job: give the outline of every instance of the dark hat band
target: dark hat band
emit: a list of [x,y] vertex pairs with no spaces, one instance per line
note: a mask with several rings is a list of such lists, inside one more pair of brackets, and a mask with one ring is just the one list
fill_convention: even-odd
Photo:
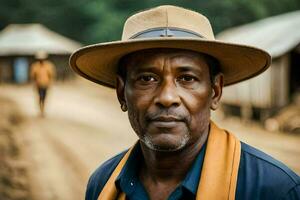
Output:
[[195,32],[184,29],[172,28],[165,27],[161,28],[156,28],[150,29],[140,32],[139,32],[128,39],[146,38],[166,37],[189,37],[204,38],[203,36]]

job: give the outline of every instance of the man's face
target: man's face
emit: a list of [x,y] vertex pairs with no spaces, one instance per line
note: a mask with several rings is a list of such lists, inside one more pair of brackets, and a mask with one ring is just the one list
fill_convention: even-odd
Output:
[[209,73],[209,69],[205,59],[203,56],[195,52],[185,50],[165,49],[155,49],[137,52],[130,55],[125,62],[125,66],[127,69],[126,81],[118,77],[118,81],[117,89],[119,100],[125,102],[128,108],[128,114],[130,122],[134,130],[143,143],[150,149],[158,151],[175,151],[197,142],[208,128],[210,117],[210,109],[215,97]]

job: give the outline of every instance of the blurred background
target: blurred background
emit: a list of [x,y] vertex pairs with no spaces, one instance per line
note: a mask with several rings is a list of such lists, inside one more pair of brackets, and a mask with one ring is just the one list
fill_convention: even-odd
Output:
[[[120,39],[123,24],[127,17],[138,11],[164,4],[178,5],[200,12],[207,16],[211,22],[217,39],[257,46],[266,50],[272,55],[272,66],[258,77],[224,89],[221,108],[212,114],[213,120],[223,127],[234,133],[242,140],[268,153],[281,161],[300,174],[300,26],[300,0],[225,0],[221,1],[213,0],[208,1],[200,0],[146,0],[142,1],[134,0],[76,0],[0,0],[0,200],[32,200],[39,199],[52,200],[84,199],[85,188],[90,173],[101,163],[115,154],[131,146],[137,139],[130,126],[126,115],[121,110],[114,91],[84,80],[73,73],[68,66],[68,58],[73,51],[84,45]],[[35,60],[36,53],[41,50],[48,53],[48,58],[56,67],[56,81],[50,88],[46,101],[45,116],[40,118],[37,92],[30,78],[31,65]]]

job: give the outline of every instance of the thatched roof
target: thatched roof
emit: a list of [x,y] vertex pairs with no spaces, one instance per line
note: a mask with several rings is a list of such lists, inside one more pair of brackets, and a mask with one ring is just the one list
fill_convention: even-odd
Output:
[[233,28],[228,29],[224,31],[217,35],[217,39],[235,43],[240,43],[259,47],[267,51],[275,58],[280,56],[288,52],[296,47],[300,44],[300,11],[296,11],[288,13],[268,18],[261,20],[248,24]]
[[38,51],[43,50],[50,54],[69,54],[80,47],[81,44],[52,31],[40,24],[11,24],[4,29],[0,34],[0,56],[17,55],[34,55]]

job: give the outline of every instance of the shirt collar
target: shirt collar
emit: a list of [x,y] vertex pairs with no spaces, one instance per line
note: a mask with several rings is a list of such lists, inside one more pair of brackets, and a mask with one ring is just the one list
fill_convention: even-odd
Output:
[[128,159],[120,173],[117,178],[115,182],[117,188],[120,189],[128,195],[129,195],[133,192],[135,184],[139,181],[138,178],[138,171],[140,160],[142,159],[142,155],[139,141],[134,147],[131,152],[131,153],[128,158]]
[[181,185],[189,191],[195,195],[196,195],[198,186],[199,184],[202,168],[205,154],[206,146],[206,142],[201,149],[194,162],[187,174],[185,178],[182,182]]
[[[133,149],[126,163],[117,178],[115,182],[117,188],[122,190],[122,191],[128,195],[130,195],[134,190],[135,185],[139,184],[138,171],[142,159],[142,154],[139,142]],[[206,142],[201,149],[194,162],[187,174],[185,178],[179,186],[184,188],[188,191],[194,195],[196,195],[200,179],[205,153],[206,147]]]

